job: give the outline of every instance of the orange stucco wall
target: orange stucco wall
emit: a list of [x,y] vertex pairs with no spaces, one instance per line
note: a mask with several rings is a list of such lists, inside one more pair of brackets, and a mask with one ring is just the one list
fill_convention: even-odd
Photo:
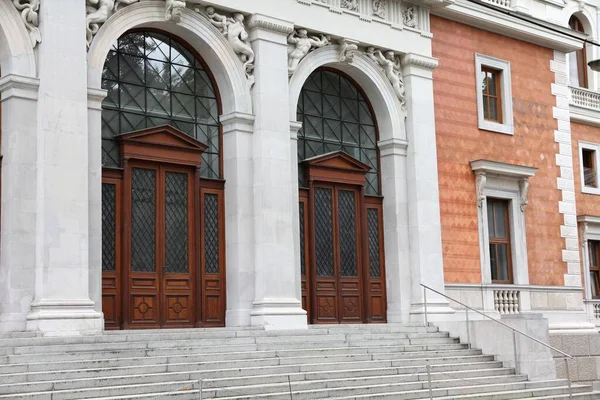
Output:
[[576,123],[571,123],[573,161],[575,184],[576,203],[577,215],[587,215],[600,216],[600,196],[591,194],[585,194],[581,192],[580,162],[579,147],[579,140],[596,144],[600,144],[600,128]]
[[[431,17],[431,28],[433,35],[433,55],[439,59],[439,66],[434,72],[434,88],[440,199],[445,280],[450,283],[481,283],[475,179],[469,164],[470,160],[483,159],[537,167],[536,176],[530,179],[529,200],[526,215],[530,283],[541,285],[563,285],[567,265],[561,260],[564,241],[559,234],[563,216],[558,213],[558,202],[562,196],[557,187],[558,167],[554,164],[558,146],[553,139],[557,123],[553,118],[552,107],[557,103],[551,92],[551,84],[554,80],[554,73],[550,71],[551,50],[437,17]],[[511,66],[515,134],[509,135],[479,130],[477,124],[475,52],[509,61]]]

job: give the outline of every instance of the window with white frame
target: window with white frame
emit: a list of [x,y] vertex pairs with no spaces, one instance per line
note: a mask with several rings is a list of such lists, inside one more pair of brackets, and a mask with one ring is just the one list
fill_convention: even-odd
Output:
[[583,193],[596,194],[600,194],[600,189],[598,173],[598,167],[600,159],[600,145],[586,142],[579,142],[579,159],[580,169],[581,189]]
[[577,218],[581,231],[582,255],[584,270],[584,292],[586,300],[595,300],[600,299],[600,216],[586,215],[581,215]]
[[535,175],[536,168],[487,160],[477,160],[470,163],[476,177],[476,186],[482,284],[529,284],[525,220],[525,208],[528,203],[527,196],[529,185],[529,178]]
[[514,134],[514,120],[513,115],[511,81],[510,62],[480,54],[475,54],[477,94],[478,120],[478,125],[479,129],[508,134]]

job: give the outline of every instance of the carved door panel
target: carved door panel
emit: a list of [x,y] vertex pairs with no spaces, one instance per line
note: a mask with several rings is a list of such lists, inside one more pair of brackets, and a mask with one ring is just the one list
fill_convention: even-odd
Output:
[[104,315],[106,329],[120,329],[122,310],[121,281],[121,255],[122,248],[121,244],[122,188],[122,178],[119,173],[113,174],[109,173],[105,173],[102,182],[102,308]]
[[312,321],[316,323],[335,323],[362,322],[363,318],[362,277],[360,215],[360,191],[355,187],[343,185],[319,185],[314,186],[311,194],[313,198],[311,239],[313,252],[313,281],[314,303],[312,307]]
[[308,278],[309,274],[308,272],[310,263],[309,238],[309,226],[308,195],[308,191],[303,189],[304,190],[300,190],[299,199],[299,229],[300,251],[301,286],[302,307],[307,313],[307,318],[310,323],[311,320],[311,308],[310,283]]
[[127,278],[128,314],[127,322],[128,327],[193,327],[195,322],[194,289],[194,223],[193,172],[185,168],[168,167],[149,163],[131,164],[127,171],[125,180],[129,194],[126,214],[128,226]]

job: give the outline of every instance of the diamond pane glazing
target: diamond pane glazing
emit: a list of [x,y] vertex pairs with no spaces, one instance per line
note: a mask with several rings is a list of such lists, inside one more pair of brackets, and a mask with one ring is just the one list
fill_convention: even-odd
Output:
[[318,276],[334,276],[333,253],[333,230],[332,193],[332,189],[322,188],[315,188],[315,216],[316,268]]
[[338,193],[338,206],[339,228],[340,269],[342,276],[357,276],[357,248],[356,225],[355,193],[351,191],[340,190]]
[[187,273],[189,269],[188,262],[188,175],[184,173],[166,172],[165,177],[165,262],[164,271],[168,273]]
[[113,142],[117,135],[137,130],[169,124],[209,146],[207,153],[211,160],[210,165],[201,170],[202,177],[216,179],[223,177],[220,167],[220,148],[219,109],[216,91],[208,73],[200,62],[181,44],[169,37],[155,32],[137,32],[124,34],[112,48],[106,60],[103,72],[102,87],[108,89],[109,93],[102,106],[103,163],[107,166],[121,166],[117,147]]
[[218,203],[218,196],[215,194],[204,194],[204,241],[205,263],[205,272],[209,274],[215,274],[219,273],[219,227],[218,222],[219,218]]
[[[369,106],[358,87],[352,82],[339,74],[329,71],[316,71],[311,74],[302,89],[297,108],[297,119],[303,123],[302,128],[298,133],[299,162],[312,157],[339,150],[346,152],[360,161],[372,167],[371,176],[364,190],[367,195],[380,195],[379,180],[379,170],[377,141],[373,115]],[[304,177],[299,175],[299,183],[304,183]],[[305,174],[303,170],[299,168],[298,174]]]
[[137,168],[133,168],[131,180],[132,193],[131,204],[131,271],[136,272],[155,272],[156,268],[155,261],[155,238],[156,216],[156,175],[154,170]]
[[102,271],[116,271],[116,188],[114,184],[103,183],[102,186]]
[[378,278],[381,276],[380,261],[380,251],[379,228],[379,217],[377,209],[368,209],[367,214],[368,236],[369,261],[370,269],[370,276],[374,278]]

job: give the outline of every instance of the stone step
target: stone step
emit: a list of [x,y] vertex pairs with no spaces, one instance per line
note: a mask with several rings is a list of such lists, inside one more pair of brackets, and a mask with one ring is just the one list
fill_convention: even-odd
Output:
[[[238,386],[232,386],[207,390],[203,390],[203,398],[216,398],[240,396],[247,395],[285,392],[291,384],[292,391],[310,391],[331,389],[342,390],[351,390],[355,388],[365,387],[374,388],[383,388],[387,389],[393,386],[395,391],[400,390],[404,391],[417,390],[428,388],[428,380],[416,380],[408,381],[402,380],[403,376],[397,376],[374,377],[347,379],[325,379],[309,381],[300,381]],[[437,388],[441,388],[452,387],[462,383],[472,381],[478,384],[504,383],[509,384],[526,381],[527,377],[523,375],[500,375],[484,377],[480,376],[474,377],[463,377],[459,379],[441,379],[432,382],[432,387]]]
[[[427,379],[427,375],[423,373],[413,373],[397,374],[398,370],[394,368],[387,369],[363,370],[352,370],[340,372],[332,371],[321,371],[314,373],[300,373],[261,375],[250,375],[233,378],[224,378],[206,379],[202,372],[169,372],[154,374],[142,374],[95,378],[46,381],[4,384],[0,385],[0,394],[6,394],[47,391],[52,389],[59,390],[74,389],[84,387],[99,387],[113,385],[155,383],[153,382],[168,381],[195,380],[203,379],[203,387],[213,389],[232,386],[256,385],[272,383],[287,383],[289,379],[293,381],[313,381],[321,379],[325,375],[328,379],[335,380],[352,379],[357,380],[384,379],[388,377],[399,382],[422,381]],[[507,368],[492,368],[488,369],[456,371],[451,375],[463,377],[479,377],[509,375],[514,373],[513,369]],[[442,372],[435,372],[431,374],[433,380],[447,379],[447,374]]]
[[[22,372],[55,371],[66,369],[106,368],[133,365],[137,366],[176,363],[209,361],[268,358],[277,357],[281,358],[292,357],[299,353],[305,356],[348,355],[370,355],[373,360],[385,357],[392,359],[429,358],[481,355],[481,350],[451,350],[406,352],[398,350],[393,347],[388,348],[390,353],[382,353],[372,350],[380,350],[379,348],[357,347],[345,347],[343,348],[321,349],[305,349],[237,352],[233,351],[225,353],[205,353],[174,356],[119,358],[114,358],[95,360],[76,360],[45,362],[38,362],[0,365],[0,374]],[[26,362],[26,358],[21,360]]]
[[[0,381],[7,383],[18,383],[38,381],[50,381],[62,379],[74,379],[150,373],[177,372],[203,372],[208,375],[215,371],[225,374],[250,373],[254,371],[266,371],[272,369],[285,369],[298,372],[312,372],[325,369],[329,370],[396,367],[400,370],[425,368],[425,359],[406,360],[348,361],[338,361],[316,357],[308,358],[287,358],[281,359],[276,357],[269,359],[245,360],[230,360],[221,362],[165,364],[106,368],[96,368],[75,370],[24,372],[4,374],[0,375]],[[463,370],[470,365],[493,365],[498,368],[503,364],[493,360],[494,356],[465,356],[467,357],[441,359],[437,365],[432,365],[432,369],[443,369],[447,364]],[[270,372],[262,372],[266,374]]]
[[[432,388],[433,397],[437,400],[443,399],[466,399],[468,395],[477,394],[481,397],[471,397],[474,398],[501,400],[529,398],[538,395],[545,396],[566,394],[567,386],[561,386],[562,381],[522,382],[512,383],[465,385],[465,381],[460,380],[463,384],[452,387]],[[334,399],[393,399],[397,400],[420,399],[429,399],[429,388],[405,391],[397,390],[399,385],[371,385],[362,387],[348,388],[342,388],[292,391],[293,399],[298,400],[304,400],[325,398]],[[289,391],[267,394],[220,397],[221,400],[249,400],[253,399],[270,400],[290,400],[290,395]],[[586,385],[574,385],[572,391],[582,393],[590,388]]]
[[232,352],[299,350],[317,350],[327,348],[369,348],[370,353],[394,351],[435,351],[468,349],[468,345],[459,343],[397,346],[379,344],[375,345],[351,346],[345,342],[311,342],[309,343],[288,343],[254,344],[219,346],[204,346],[173,348],[140,349],[130,350],[126,349],[118,350],[107,350],[68,352],[57,353],[27,354],[0,356],[0,365],[13,364],[19,364],[27,362],[49,362],[56,361],[95,360],[115,358],[174,356],[190,354]]

